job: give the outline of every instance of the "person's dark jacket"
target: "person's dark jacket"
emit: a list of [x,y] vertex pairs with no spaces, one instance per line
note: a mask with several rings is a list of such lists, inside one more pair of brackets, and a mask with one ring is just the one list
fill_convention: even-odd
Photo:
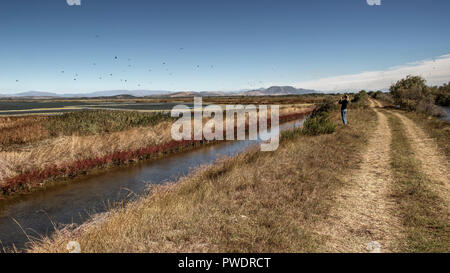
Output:
[[339,102],[340,105],[341,103],[341,111],[347,109],[348,103],[349,103],[348,99],[342,100],[342,98]]

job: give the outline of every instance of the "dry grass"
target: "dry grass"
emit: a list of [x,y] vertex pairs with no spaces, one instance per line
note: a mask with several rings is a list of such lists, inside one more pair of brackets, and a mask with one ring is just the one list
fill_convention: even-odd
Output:
[[[435,117],[421,113],[413,112],[402,111],[395,109],[394,111],[401,113],[411,119],[416,124],[432,138],[436,141],[439,146],[439,150],[443,152],[447,158],[450,158],[450,123],[441,120]],[[391,103],[380,100],[376,100],[380,105],[393,110],[394,108]]]
[[64,136],[55,138],[40,142],[38,145],[33,145],[32,147],[0,152],[0,182],[8,177],[22,173],[29,170],[38,169],[43,169],[49,166],[62,166],[72,162],[88,158],[92,158],[101,157],[119,151],[135,150],[139,148],[155,145],[171,141],[170,128],[171,123],[167,122],[163,122],[154,126],[141,128],[137,128],[105,135],[79,136]]
[[24,144],[48,138],[50,134],[43,124],[47,117],[42,117],[30,116],[28,117],[0,117],[0,150],[12,150],[18,145]]
[[450,158],[450,123],[438,119],[438,118],[427,116],[426,115],[412,112],[404,112],[404,114],[412,120],[423,130],[432,138],[438,143],[440,150],[444,153],[448,161]]
[[[407,235],[407,240],[397,242],[403,252],[450,252],[450,230],[448,214],[448,204],[445,200],[449,196],[439,196],[440,192],[432,180],[434,176],[423,174],[422,160],[427,160],[427,158],[417,158],[411,143],[406,133],[407,131],[404,124],[398,116],[389,114],[389,121],[391,125],[393,138],[391,146],[391,165],[394,176],[393,191],[399,207],[403,222]],[[409,137],[413,136],[409,133]]]
[[[155,187],[148,196],[122,207],[118,207],[110,211],[107,218],[102,221],[81,227],[74,232],[57,232],[55,236],[34,244],[31,252],[66,252],[67,241],[74,240],[80,242],[83,252],[282,252],[315,252],[324,239],[313,231],[316,222],[326,216],[334,202],[333,193],[342,186],[342,177],[361,160],[359,151],[364,148],[368,135],[374,124],[375,118],[371,110],[359,109],[349,113],[353,121],[351,128],[339,126],[335,134],[309,137],[300,134],[283,141],[279,149],[272,153],[264,153],[253,150],[233,158],[225,159],[213,165],[203,167],[190,176],[183,178],[175,184]],[[337,113],[333,113],[333,120],[339,121]]]

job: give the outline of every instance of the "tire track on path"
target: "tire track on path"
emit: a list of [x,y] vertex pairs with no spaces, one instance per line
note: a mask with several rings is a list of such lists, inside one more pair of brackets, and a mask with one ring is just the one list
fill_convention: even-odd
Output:
[[444,200],[448,213],[450,206],[450,166],[447,157],[443,155],[439,152],[438,146],[434,139],[430,138],[422,129],[411,120],[404,115],[396,112],[391,112],[401,120],[405,128],[407,137],[410,142],[411,146],[416,158],[421,164],[421,170],[431,181],[431,188]]
[[[319,225],[318,230],[319,234],[327,236],[328,240],[320,251],[333,252],[357,252],[362,253],[371,251],[392,252],[397,251],[394,242],[403,237],[402,223],[398,215],[395,201],[392,197],[391,190],[392,177],[390,165],[391,130],[386,116],[374,107],[375,103],[371,100],[371,106],[374,110],[378,118],[378,124],[375,131],[369,140],[367,150],[364,154],[360,167],[345,178],[345,185],[337,196],[337,203],[327,219]],[[371,248],[368,244],[375,241],[375,249]],[[377,249],[378,242],[382,249]]]

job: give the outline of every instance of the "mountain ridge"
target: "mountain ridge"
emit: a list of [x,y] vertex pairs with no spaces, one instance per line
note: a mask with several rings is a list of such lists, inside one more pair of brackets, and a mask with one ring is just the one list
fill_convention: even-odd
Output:
[[32,97],[63,98],[102,97],[127,96],[139,97],[156,96],[169,97],[202,96],[265,96],[288,95],[297,95],[306,94],[321,93],[320,91],[298,88],[290,86],[270,86],[272,87],[249,90],[234,91],[177,91],[155,90],[113,90],[97,91],[86,93],[63,93],[61,94],[52,92],[38,91],[29,91],[12,94],[0,94],[1,98],[14,97],[12,98],[18,97],[22,98],[27,97]]

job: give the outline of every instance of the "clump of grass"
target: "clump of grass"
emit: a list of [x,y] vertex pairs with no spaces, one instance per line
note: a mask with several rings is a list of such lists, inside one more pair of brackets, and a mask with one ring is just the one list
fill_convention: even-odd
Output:
[[118,111],[97,110],[93,111],[86,111],[74,112],[52,117],[44,124],[52,136],[64,135],[68,136],[73,135],[87,135],[102,134],[121,131],[137,127],[151,126],[163,121],[168,121],[173,119],[169,116],[162,113],[144,113],[132,111]]
[[450,248],[450,227],[448,221],[446,209],[442,204],[445,203],[439,197],[430,187],[431,182],[419,169],[420,163],[415,157],[410,144],[405,134],[405,128],[399,118],[389,114],[389,122],[392,129],[391,160],[391,164],[395,182],[394,186],[395,198],[397,199],[407,234],[407,241],[398,243],[404,252],[449,252]]
[[305,121],[302,128],[296,128],[292,130],[285,131],[281,133],[281,140],[287,140],[292,139],[299,135],[315,136],[325,134],[331,134],[335,132],[337,127],[330,117],[330,112],[335,113],[336,106],[332,100],[326,100],[322,103],[321,103]]
[[302,133],[306,135],[312,135],[331,134],[335,132],[336,128],[336,124],[335,124],[331,121],[328,113],[327,112],[323,112],[323,113],[310,117],[305,121],[304,126],[302,130]]
[[336,125],[330,118],[330,112],[335,110],[336,106],[332,100],[327,100],[319,106],[312,114],[312,115],[307,118],[301,131],[303,134],[312,136],[326,134],[330,134],[334,133],[336,129]]

